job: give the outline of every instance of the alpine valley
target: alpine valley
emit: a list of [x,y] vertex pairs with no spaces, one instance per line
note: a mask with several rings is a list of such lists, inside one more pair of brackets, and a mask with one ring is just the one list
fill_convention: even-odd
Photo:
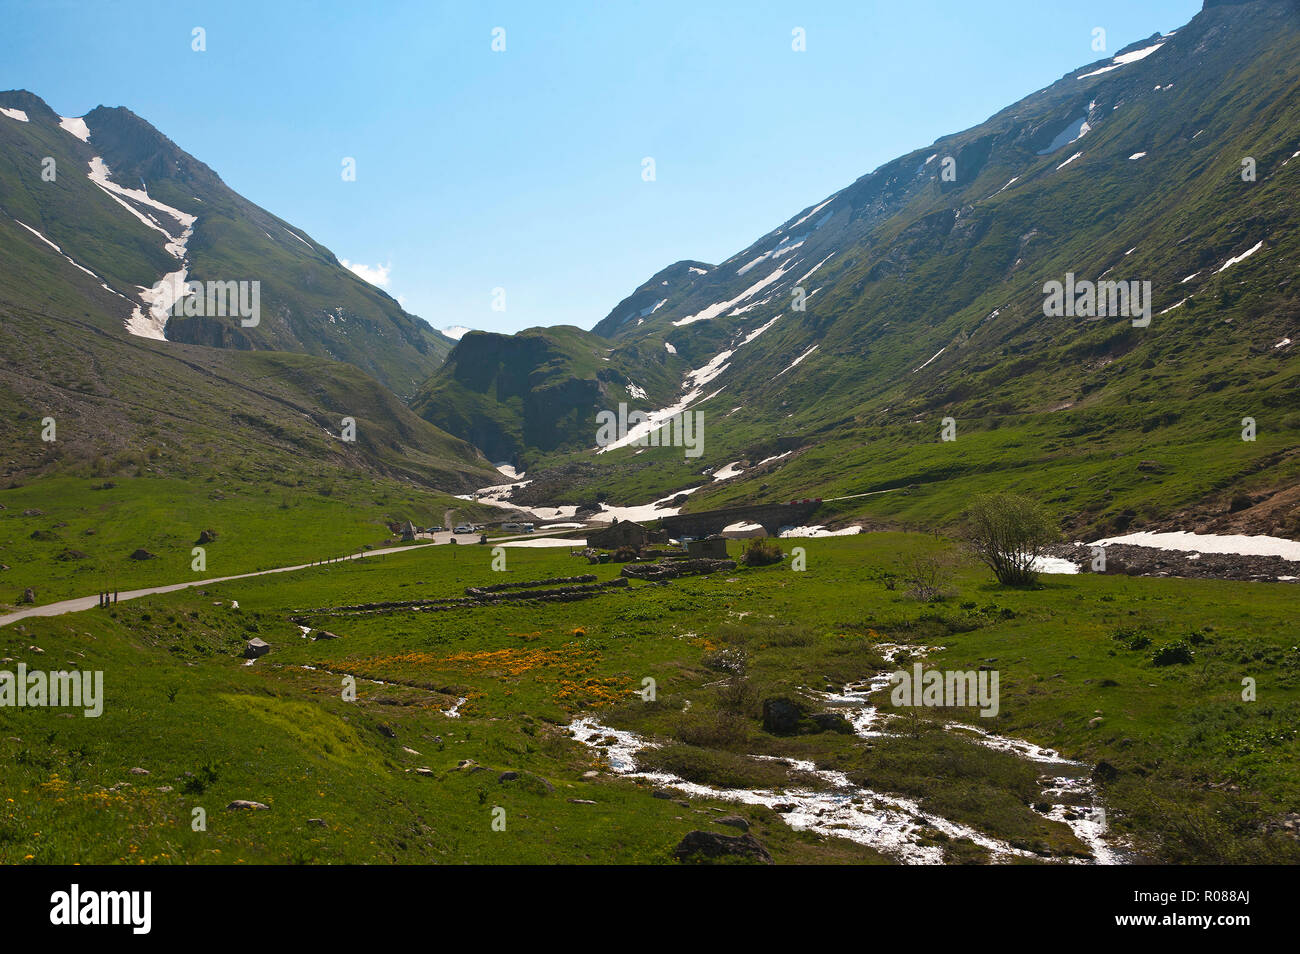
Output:
[[[1085,63],[980,123],[903,155],[807,205],[725,261],[667,264],[593,325],[440,333],[297,227],[237,194],[210,168],[124,106],[64,118],[27,90],[0,92],[0,859],[6,863],[1223,863],[1300,862],[1300,657],[1294,634],[1300,524],[1300,1],[1209,0],[1191,21]],[[1019,581],[994,577],[969,548],[972,502],[1010,494],[1049,513],[1053,543]],[[693,414],[701,453],[634,440],[597,441],[607,414],[656,427]],[[27,684],[70,669],[103,674],[94,717]],[[921,689],[926,666],[970,675],[983,704],[935,703]],[[891,696],[892,670],[915,674],[916,695]],[[213,286],[230,291],[229,308],[210,309]]]

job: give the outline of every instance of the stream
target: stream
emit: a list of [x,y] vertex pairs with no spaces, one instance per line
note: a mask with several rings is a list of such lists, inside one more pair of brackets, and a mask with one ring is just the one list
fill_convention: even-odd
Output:
[[[945,850],[935,831],[952,839],[966,839],[987,850],[993,861],[1042,857],[921,808],[915,800],[854,785],[843,772],[819,769],[810,761],[770,756],[751,756],[756,759],[780,761],[823,782],[829,790],[715,788],[663,773],[637,770],[636,753],[659,745],[630,731],[605,726],[589,715],[572,720],[569,727],[577,740],[602,752],[614,775],[642,780],[692,796],[765,806],[778,812],[791,828],[842,838],[866,845],[907,864],[944,864]],[[1105,815],[1085,764],[1063,758],[1056,751],[954,721],[943,725],[949,731],[970,734],[972,743],[1012,754],[1042,766],[1042,802],[1050,806],[1039,815],[1068,826],[1093,855],[1092,859],[1068,859],[1074,863],[1123,864],[1122,855],[1105,841]],[[889,670],[835,693],[816,693],[827,706],[843,713],[860,739],[881,739],[895,735],[883,727],[892,715],[882,713],[869,702],[869,695],[889,685]],[[904,650],[917,659],[930,649],[884,644],[878,647],[888,662]]]

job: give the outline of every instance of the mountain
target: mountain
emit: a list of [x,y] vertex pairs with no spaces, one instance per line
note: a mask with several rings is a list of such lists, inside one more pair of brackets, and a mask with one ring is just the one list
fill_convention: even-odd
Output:
[[[632,448],[596,455],[590,388],[556,411],[573,437],[568,457],[521,431],[520,459],[530,469],[581,462],[582,481],[612,492],[665,492],[700,484],[699,472],[735,463],[741,475],[709,484],[688,500],[691,508],[759,498],[879,494],[841,507],[903,523],[950,520],[972,490],[1014,487],[1052,499],[1074,529],[1112,529],[1181,516],[1188,524],[1300,532],[1296,345],[1300,262],[1300,6],[1290,0],[1208,4],[1189,24],[1080,67],[975,126],[899,157],[801,211],[718,266],[681,261],[648,280],[594,327],[609,346],[608,363],[646,390],[641,409],[699,408],[708,423],[705,456],[689,462],[677,451]],[[1149,289],[1150,323],[1049,314],[1049,282],[1132,280]],[[446,389],[425,387],[422,414],[438,421]],[[469,440],[475,421],[448,421],[448,428]],[[796,449],[777,463],[765,461],[778,444]],[[943,419],[952,417],[956,441],[940,440]],[[1243,440],[1244,417],[1257,421],[1255,440]],[[551,392],[569,393],[552,372]]]
[[[37,96],[22,90],[0,93],[0,247],[8,260],[24,259],[23,273],[6,269],[0,280],[0,300],[30,307],[51,301],[49,289],[73,282],[90,291],[94,312],[105,326],[126,327],[136,335],[233,349],[292,351],[348,362],[372,375],[400,396],[408,397],[441,363],[453,342],[404,310],[391,297],[344,268],[330,251],[277,217],[233,192],[216,173],[128,109],[99,107],[79,119],[60,118]],[[260,282],[260,312],[255,326],[234,315],[168,313],[185,282]]]
[[493,461],[514,462],[524,447],[547,451],[583,448],[591,435],[590,423],[598,409],[611,403],[644,401],[647,385],[664,392],[672,383],[661,358],[657,364],[635,347],[622,349],[615,361],[607,340],[572,326],[528,329],[512,336],[478,331],[464,333],[444,364],[412,400],[412,410],[478,447]]
[[[476,448],[416,416],[400,400],[441,363],[452,343],[340,265],[331,253],[289,225],[234,193],[210,170],[127,110],[98,108],[81,119],[61,118],[31,92],[0,92],[0,432],[6,447],[4,474],[15,483],[35,474],[92,477],[127,475],[205,480],[238,472],[295,486],[347,476],[463,493],[498,477]],[[260,321],[246,328],[239,315],[172,317],[166,309],[176,285],[158,280],[166,275],[194,281],[260,281]],[[56,423],[56,440],[38,440],[45,419]],[[356,440],[345,440],[345,417],[355,422]]]

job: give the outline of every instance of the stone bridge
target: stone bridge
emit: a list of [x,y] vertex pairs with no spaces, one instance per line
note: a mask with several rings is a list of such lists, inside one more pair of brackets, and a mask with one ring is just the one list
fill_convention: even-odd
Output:
[[746,522],[760,525],[769,536],[776,536],[781,526],[805,526],[821,504],[819,500],[797,503],[763,504],[747,505],[669,516],[660,519],[660,527],[674,537],[691,536],[702,538],[721,531],[726,527],[737,523]]

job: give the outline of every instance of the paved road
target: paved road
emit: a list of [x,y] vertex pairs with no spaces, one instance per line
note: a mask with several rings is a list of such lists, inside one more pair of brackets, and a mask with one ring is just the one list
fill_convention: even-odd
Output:
[[[277,573],[292,572],[323,564],[318,562],[270,569],[229,576],[192,581],[121,592],[118,597],[119,602],[156,594],[168,593],[184,589]],[[96,608],[100,605],[97,594],[23,609],[0,617],[0,626],[5,626],[29,617],[49,617]],[[479,535],[458,535],[449,532],[430,535],[426,534],[418,535],[425,542],[365,551],[337,558],[333,563],[398,553],[456,542],[461,545],[478,543]],[[566,530],[496,538],[490,542],[554,535],[571,531]]]

